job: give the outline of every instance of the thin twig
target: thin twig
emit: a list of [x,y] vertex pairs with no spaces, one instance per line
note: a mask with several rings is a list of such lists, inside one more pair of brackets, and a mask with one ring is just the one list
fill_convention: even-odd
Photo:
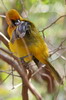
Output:
[[23,11],[25,9],[24,5],[24,1],[22,0],[20,0],[20,1],[22,5]]
[[13,85],[12,89],[14,89],[14,77],[13,73],[14,75],[13,71],[13,67],[11,68],[12,70],[12,87]]
[[10,74],[8,75],[7,76],[0,84],[0,85],[4,83],[6,79],[10,76]]
[[42,70],[43,67],[45,67],[45,64],[42,68],[42,66],[38,68],[40,69],[37,69],[37,71],[33,73],[31,77],[33,77]]
[[[60,57],[64,60],[66,61],[66,58],[63,56],[61,55],[66,51],[65,49],[66,49],[66,47],[62,47],[62,48],[58,46],[60,46],[65,42],[66,38],[59,44],[61,45],[57,46],[59,47],[49,52],[50,54],[50,58],[53,54],[57,53],[55,54],[58,55],[58,59]],[[61,50],[64,49],[65,51],[61,52],[63,53],[61,54],[57,51]],[[53,49],[53,47],[56,48],[53,46],[54,45],[49,42]],[[53,59],[52,61],[54,61]],[[59,49],[58,50],[58,48],[59,48]],[[52,53],[51,54],[51,52],[52,52]]]
[[66,47],[62,47],[63,43],[66,41],[66,37],[55,50],[54,48],[54,51],[52,52],[51,50],[52,54],[49,55],[51,56],[57,52],[58,51],[64,49],[66,49]]
[[2,0],[1,1],[6,11],[8,11],[7,7],[5,5],[4,1]]
[[[8,72],[6,71],[0,70],[0,73],[5,73],[11,75],[12,75],[12,72]],[[17,77],[21,77],[18,75],[13,74],[13,76]]]
[[49,25],[40,31],[40,32],[44,32],[45,30],[49,28],[54,24],[60,19],[64,17],[66,17],[66,15],[63,15],[58,18],[53,22]]

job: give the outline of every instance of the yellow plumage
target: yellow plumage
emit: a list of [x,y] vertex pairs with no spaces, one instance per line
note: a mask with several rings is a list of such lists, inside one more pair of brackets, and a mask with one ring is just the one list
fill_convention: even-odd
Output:
[[[32,55],[27,57],[26,57],[23,59],[27,62],[32,60],[32,56],[33,56],[38,59],[38,60],[44,64],[46,64],[48,67],[51,73],[56,80],[57,80],[60,84],[62,80],[61,78],[57,72],[49,62],[48,59],[49,55],[48,48],[44,40],[38,31],[33,23],[29,21],[22,18],[16,10],[12,9],[13,10],[8,11],[6,15],[6,18],[8,22],[7,22],[9,26],[8,29],[8,33],[10,37],[10,40],[9,45],[10,49],[14,54],[16,56],[20,58],[28,55]],[[30,26],[30,30],[28,31],[30,31],[28,35],[28,32],[25,34],[23,38],[22,38],[18,37],[20,38],[15,38],[15,39],[12,44],[11,39],[13,38],[13,34],[15,34],[14,32],[18,27],[20,25],[16,25],[18,24],[17,22],[15,26],[15,21],[16,23],[18,19],[20,22],[23,21],[25,22],[26,21],[31,24],[27,24]],[[16,32],[17,34],[17,31]]]

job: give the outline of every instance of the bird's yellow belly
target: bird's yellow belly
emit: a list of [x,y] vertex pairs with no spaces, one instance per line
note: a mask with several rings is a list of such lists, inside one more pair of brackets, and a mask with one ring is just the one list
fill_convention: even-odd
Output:
[[[16,41],[12,44],[13,43],[9,42],[9,46],[12,53],[13,52],[14,55],[20,58],[22,58],[22,56],[27,63],[29,61],[33,58],[27,53],[29,53],[26,49],[24,45],[25,44],[23,44],[21,39],[16,39],[18,40],[14,40]],[[26,55],[27,57],[25,57]],[[30,56],[28,56],[28,55],[29,55]]]
[[[45,59],[47,59],[49,55],[47,46],[45,42],[44,41],[40,42],[33,43],[30,45],[26,45],[28,48],[29,54],[28,54],[28,53],[22,40],[20,39],[19,39],[15,40],[16,41],[12,44],[11,42],[9,42],[9,46],[12,53],[13,52],[15,56],[16,56],[20,58],[24,57],[24,60],[27,62],[31,60],[32,60],[32,56],[29,56],[28,55],[31,54],[32,55],[36,57],[40,62],[45,63]],[[28,56],[27,58],[24,56]],[[43,43],[42,44],[42,42],[43,42]]]

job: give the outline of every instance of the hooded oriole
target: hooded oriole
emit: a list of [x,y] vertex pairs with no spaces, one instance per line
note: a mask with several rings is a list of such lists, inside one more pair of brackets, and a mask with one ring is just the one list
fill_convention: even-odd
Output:
[[[20,58],[23,57],[25,57],[24,59],[27,63],[28,61],[32,60],[32,56],[33,56],[37,59],[42,63],[47,65],[51,73],[56,80],[60,83],[62,82],[62,80],[58,73],[57,72],[54,68],[49,62],[48,60],[49,54],[48,48],[47,45],[44,40],[40,34],[38,30],[33,23],[28,20],[22,18],[19,14],[15,9],[12,9],[6,13],[6,18],[8,25],[8,35],[10,36],[10,40],[9,45],[10,49],[15,55],[16,56]],[[26,57],[24,56],[28,56]]]

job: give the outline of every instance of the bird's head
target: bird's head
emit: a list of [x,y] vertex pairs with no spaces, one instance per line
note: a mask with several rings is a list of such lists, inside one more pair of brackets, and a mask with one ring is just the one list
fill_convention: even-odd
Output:
[[22,18],[18,12],[14,9],[9,10],[6,14],[6,20],[8,25],[12,25],[11,24],[15,25],[15,26],[19,24],[22,19]]

